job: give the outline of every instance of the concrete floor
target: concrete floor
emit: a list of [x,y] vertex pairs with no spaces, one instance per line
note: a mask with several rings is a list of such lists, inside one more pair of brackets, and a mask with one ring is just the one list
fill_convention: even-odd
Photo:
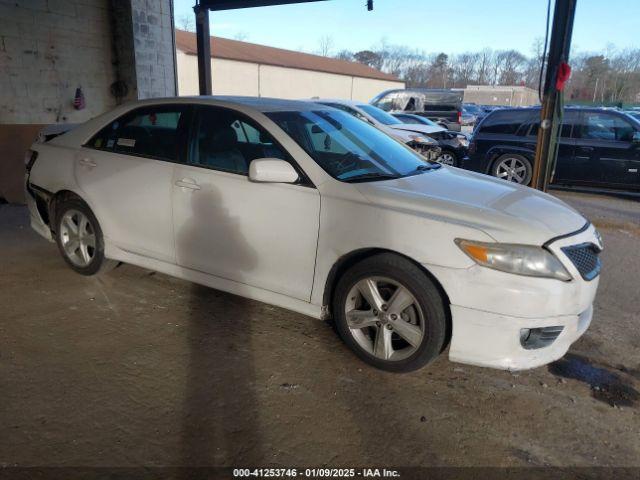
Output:
[[640,462],[640,316],[638,312],[640,259],[640,203],[599,196],[557,193],[592,219],[600,228],[605,241],[604,266],[592,327],[564,359],[550,366],[517,374],[450,363],[444,355],[426,369],[401,376],[373,370],[355,358],[326,324],[310,318],[126,265],[101,278],[84,278],[67,268],[53,246],[28,229],[25,207],[0,205],[0,465],[111,466],[217,465],[304,466],[510,466],[533,465],[578,466],[638,466]]

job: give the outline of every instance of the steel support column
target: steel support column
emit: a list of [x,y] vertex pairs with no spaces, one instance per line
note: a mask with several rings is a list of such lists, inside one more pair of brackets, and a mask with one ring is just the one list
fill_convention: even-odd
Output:
[[197,4],[194,8],[196,19],[197,58],[198,64],[199,86],[199,95],[212,95],[211,58],[210,36],[209,13],[209,9]]
[[568,62],[576,4],[577,0],[556,0],[553,16],[553,24],[547,61],[541,110],[540,125],[538,132],[535,158],[531,186],[545,192],[554,172],[557,155],[558,135],[562,121],[563,109],[563,99],[562,92],[556,89],[556,81],[559,65],[564,62]]

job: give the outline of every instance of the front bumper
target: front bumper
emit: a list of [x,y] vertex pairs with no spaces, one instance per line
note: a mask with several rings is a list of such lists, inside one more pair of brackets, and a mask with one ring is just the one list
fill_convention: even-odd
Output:
[[[599,281],[599,275],[590,281],[584,280],[569,258],[562,251],[563,247],[589,242],[599,246],[594,226],[590,225],[585,229],[568,236],[559,237],[547,243],[546,248],[554,253],[573,277],[571,281],[529,277],[502,272],[475,265],[466,269],[457,269],[428,265],[424,265],[441,283],[449,298],[452,318],[452,335],[449,356],[452,361],[502,369],[517,370],[534,368],[556,360],[564,355],[570,347],[588,328],[593,314],[593,305]],[[549,344],[542,346],[523,345],[521,338],[523,330],[541,329],[547,327],[562,327],[560,334]]]
[[[449,354],[450,361],[514,371],[538,367],[554,361],[565,355],[569,348],[588,328],[592,319],[593,309],[591,305],[579,315],[575,315],[541,318],[519,318],[471,309],[452,305],[453,331]],[[555,341],[549,346],[537,349],[527,350],[520,343],[521,329],[562,326],[563,330]]]

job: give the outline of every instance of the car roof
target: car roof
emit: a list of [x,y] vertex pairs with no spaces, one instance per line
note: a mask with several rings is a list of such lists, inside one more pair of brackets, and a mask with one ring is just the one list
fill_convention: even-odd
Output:
[[226,104],[231,107],[236,106],[242,106],[251,108],[263,113],[267,112],[286,111],[306,111],[317,110],[327,108],[309,100],[292,100],[264,97],[234,96],[189,96],[158,98],[136,101],[129,105],[142,106],[146,106],[168,104],[205,104],[209,103],[219,106]]

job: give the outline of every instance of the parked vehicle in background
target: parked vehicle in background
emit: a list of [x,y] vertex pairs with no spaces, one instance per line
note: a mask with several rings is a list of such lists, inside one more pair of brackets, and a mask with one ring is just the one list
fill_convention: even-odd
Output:
[[408,125],[425,125],[438,128],[438,130],[425,134],[437,141],[441,149],[441,153],[437,160],[440,163],[448,165],[458,166],[460,161],[467,155],[469,142],[468,137],[463,133],[447,130],[438,125],[425,117],[406,113],[394,113],[393,116],[402,122]]
[[418,152],[429,160],[437,160],[441,152],[437,141],[426,135],[441,127],[435,126],[422,126],[419,128],[409,128],[397,119],[380,109],[371,105],[364,103],[355,101],[339,99],[313,99],[313,101],[319,104],[339,109],[352,115],[375,126],[394,138],[404,143]]
[[31,227],[56,244],[66,264],[81,275],[95,275],[122,261],[319,318],[332,318],[339,335],[360,358],[378,368],[398,372],[417,369],[436,358],[449,345],[450,360],[512,370],[532,368],[559,359],[590,325],[599,278],[601,243],[595,227],[572,208],[548,194],[428,161],[380,130],[340,110],[313,103],[260,98],[204,97],[157,99],[127,103],[47,142],[33,144],[27,156],[25,182]]
[[473,122],[473,126],[477,125],[488,113],[482,106],[472,103],[463,103],[463,126],[464,124],[464,116],[465,114],[469,115],[473,115],[475,117],[475,121]]
[[[560,131],[557,162],[552,184],[631,190],[640,190],[640,122],[617,110],[593,108],[565,108],[563,123]],[[540,118],[540,107],[497,110],[488,115],[476,128],[470,142],[469,155],[462,163],[463,168],[492,175],[502,179],[526,185],[530,184]]]
[[410,113],[426,117],[449,130],[461,131],[462,105],[463,92],[445,89],[410,88],[406,89],[387,90],[372,99],[370,103],[390,113]]
[[640,121],[640,110],[627,110],[623,112],[632,117],[636,120]]

